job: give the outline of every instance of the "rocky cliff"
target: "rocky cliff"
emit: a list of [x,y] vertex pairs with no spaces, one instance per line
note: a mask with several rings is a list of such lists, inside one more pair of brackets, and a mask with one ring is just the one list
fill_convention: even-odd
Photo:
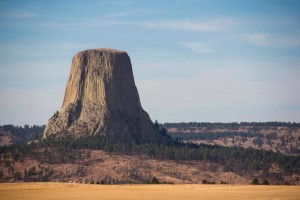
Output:
[[55,114],[49,121],[44,132],[44,138],[51,136],[57,138],[67,135],[78,137],[89,135],[104,135],[115,136],[121,139],[134,139],[139,142],[160,142],[163,138],[153,124],[148,115],[143,109],[141,105],[137,89],[134,81],[131,63],[130,59],[126,52],[112,49],[94,49],[78,52],[73,59],[70,74],[68,79],[63,103],[59,113]]

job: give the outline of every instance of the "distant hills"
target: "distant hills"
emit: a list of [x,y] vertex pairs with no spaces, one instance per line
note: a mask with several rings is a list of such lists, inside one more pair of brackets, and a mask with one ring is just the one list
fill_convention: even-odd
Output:
[[[220,145],[218,146],[236,147],[260,149],[265,150],[270,150],[274,152],[280,152],[285,154],[300,155],[300,123],[278,122],[262,122],[220,123],[198,122],[190,122],[188,123],[169,123],[159,124],[160,127],[164,127],[166,130],[168,135],[183,142],[188,142],[197,144]],[[45,125],[35,125],[31,126],[27,125],[23,126],[3,125],[0,128],[0,146],[11,144],[22,144],[33,140],[42,138],[45,127]]]
[[220,123],[208,123],[204,122],[200,123],[194,122],[188,123],[166,123],[162,125],[167,129],[168,134],[174,139],[178,139],[183,142],[188,142],[198,144],[204,144],[224,146],[230,147],[234,146],[235,147],[252,148],[266,150],[270,150],[274,152],[280,152],[285,154],[300,155],[300,123],[274,122],[262,122]]
[[[167,134],[174,138],[173,142],[168,144],[142,143],[132,140],[124,140],[117,138],[102,136],[83,137],[77,139],[65,137],[59,140],[47,139],[41,139],[45,126],[18,126],[8,125],[0,126],[1,155],[0,164],[0,182],[23,181],[58,181],[111,184],[116,183],[150,183],[154,180],[163,183],[200,183],[204,182],[213,183],[250,184],[252,179],[256,178],[261,181],[266,179],[271,184],[300,184],[300,157],[263,150],[269,144],[279,144],[280,149],[284,150],[286,154],[291,154],[290,143],[298,152],[298,147],[292,144],[298,144],[297,136],[299,129],[299,124],[283,123],[268,123],[177,123],[155,124],[160,134]],[[227,142],[227,147],[222,147]]]

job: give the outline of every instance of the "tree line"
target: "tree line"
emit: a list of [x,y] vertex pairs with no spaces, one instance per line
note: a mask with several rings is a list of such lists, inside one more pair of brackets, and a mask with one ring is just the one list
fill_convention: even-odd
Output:
[[9,124],[10,125],[4,125],[0,126],[0,131],[9,133],[11,135],[12,141],[10,141],[14,144],[22,144],[28,142],[32,140],[36,140],[40,138],[41,138],[45,128],[45,125],[35,125],[31,126],[27,125],[21,126],[17,126]]
[[188,133],[176,132],[168,132],[168,136],[169,134],[173,139],[186,140],[214,140],[221,139],[227,137],[234,138],[232,137],[250,138],[248,137],[264,138],[264,135],[260,133],[255,133],[237,132],[210,132],[198,133],[192,132]]
[[166,159],[178,161],[193,161],[197,160],[206,161],[222,164],[227,171],[254,171],[261,170],[268,172],[273,163],[282,168],[284,172],[293,173],[291,172],[300,173],[300,156],[293,156],[276,153],[270,151],[258,150],[250,148],[246,149],[238,147],[226,147],[206,145],[187,144],[181,143],[175,140],[171,140],[165,144],[143,143],[139,143],[133,139],[129,141],[120,140],[118,136],[90,136],[80,138],[64,137],[59,140],[52,138],[44,139],[37,143],[5,146],[0,148],[0,152],[3,159],[10,157],[16,161],[22,160],[27,156],[29,156],[43,162],[50,163],[74,163],[81,159],[83,149],[98,150],[103,150],[107,152],[120,154],[133,155],[145,155],[152,158],[161,159]]
[[276,121],[272,122],[236,122],[222,123],[218,122],[214,123],[208,122],[191,122],[185,123],[187,122],[171,123],[166,123],[162,124],[162,126],[168,129],[169,128],[177,128],[181,129],[194,127],[195,128],[206,128],[207,130],[214,129],[236,129],[240,127],[241,126],[248,126],[260,128],[273,127],[281,127],[296,128],[300,128],[300,123],[290,122],[279,122]]

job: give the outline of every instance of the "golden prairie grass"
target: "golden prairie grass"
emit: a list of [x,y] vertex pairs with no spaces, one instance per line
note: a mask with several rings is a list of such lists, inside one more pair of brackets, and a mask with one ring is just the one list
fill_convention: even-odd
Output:
[[171,199],[174,200],[190,200],[207,199],[216,200],[220,199],[225,200],[238,200],[242,199],[265,200],[277,200],[282,199],[293,200],[300,199],[300,186],[262,186],[240,185],[195,185],[191,184],[183,185],[96,185],[65,183],[5,183],[0,185],[0,199],[29,200],[37,199],[40,200],[44,199],[51,200],[65,200],[69,199],[76,200],[86,199],[91,200],[109,200],[135,200],[139,199],[146,200],[161,200]]

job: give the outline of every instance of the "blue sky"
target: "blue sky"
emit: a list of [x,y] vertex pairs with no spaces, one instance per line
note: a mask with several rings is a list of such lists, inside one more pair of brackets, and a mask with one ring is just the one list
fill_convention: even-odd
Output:
[[72,58],[75,53],[84,49],[108,47],[127,51],[131,59],[136,83],[144,109],[149,113],[151,118],[160,122],[203,121],[217,122],[246,121],[283,121],[300,122],[300,1],[293,0],[225,0],[178,0],[148,1],[120,0],[54,1],[29,1],[0,0],[0,124],[46,124],[50,117],[61,105]]

